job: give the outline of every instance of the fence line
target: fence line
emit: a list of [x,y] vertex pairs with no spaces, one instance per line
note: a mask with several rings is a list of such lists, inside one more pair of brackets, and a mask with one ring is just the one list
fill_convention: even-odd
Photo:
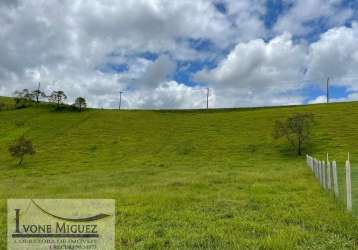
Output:
[[[307,164],[310,169],[318,180],[323,188],[330,193],[333,193],[337,200],[340,196],[340,194],[338,182],[337,165],[336,161],[332,161],[330,164],[329,158],[327,153],[327,157],[326,161],[322,161],[315,158],[309,155],[306,155]],[[348,153],[348,158],[345,165],[345,177],[346,199],[346,206],[348,211],[351,212],[352,210],[352,194],[351,171],[351,166],[349,154]]]

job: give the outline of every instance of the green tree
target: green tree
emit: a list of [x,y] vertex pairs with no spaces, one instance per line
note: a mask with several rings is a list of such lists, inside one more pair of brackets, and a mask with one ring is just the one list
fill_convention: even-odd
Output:
[[80,110],[81,112],[83,108],[84,110],[87,106],[85,98],[81,97],[77,97],[75,101],[74,106]]
[[292,147],[297,150],[298,155],[302,155],[303,147],[304,149],[305,144],[309,141],[311,133],[311,129],[314,122],[314,118],[312,114],[308,113],[298,113],[284,120],[277,120],[275,123],[273,134],[274,139],[279,139],[285,137]]
[[31,96],[32,94],[32,97],[36,103],[39,103],[39,100],[42,96],[42,98],[47,96],[46,95],[46,94],[39,89],[32,91]]
[[28,89],[24,89],[21,91],[15,91],[15,99],[14,97],[16,108],[23,108],[28,106],[31,105],[33,96],[32,95]]
[[22,164],[23,160],[26,155],[33,155],[36,153],[31,140],[30,139],[26,139],[24,135],[23,135],[12,143],[10,144],[8,149],[11,155],[12,156],[19,159],[18,165],[20,166]]
[[48,97],[50,102],[52,102],[56,104],[58,108],[59,108],[62,103],[63,105],[63,103],[67,98],[66,94],[62,91],[53,91],[49,97]]
[[46,97],[46,94],[42,91],[41,91],[40,87],[41,85],[39,81],[38,86],[38,88],[31,93],[34,100],[35,101],[37,102],[35,103],[39,103],[39,99],[42,97]]

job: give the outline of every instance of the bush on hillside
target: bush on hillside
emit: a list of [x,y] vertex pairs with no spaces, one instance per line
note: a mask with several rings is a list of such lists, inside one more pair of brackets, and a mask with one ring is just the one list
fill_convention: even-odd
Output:
[[0,102],[0,111],[5,110],[6,110],[7,107],[5,103]]
[[15,95],[14,99],[15,103],[15,108],[20,109],[20,108],[24,108],[30,106],[31,106],[32,102],[32,95],[28,89],[24,89],[21,91],[15,91]]

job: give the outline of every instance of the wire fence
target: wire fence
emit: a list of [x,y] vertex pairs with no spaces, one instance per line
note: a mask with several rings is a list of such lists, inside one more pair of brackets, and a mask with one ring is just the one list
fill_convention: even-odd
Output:
[[343,203],[349,213],[350,211],[354,216],[358,217],[358,172],[356,168],[352,167],[349,155],[345,163],[340,165],[335,161],[330,161],[327,153],[327,158],[324,160],[319,160],[309,155],[306,156],[307,160],[307,164],[310,169],[320,183],[324,190],[333,195],[334,195],[337,201]]

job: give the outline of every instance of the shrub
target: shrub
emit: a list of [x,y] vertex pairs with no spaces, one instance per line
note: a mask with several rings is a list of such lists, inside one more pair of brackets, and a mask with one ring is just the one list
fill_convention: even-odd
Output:
[[6,108],[6,104],[1,102],[0,103],[0,111],[3,110],[7,109]]
[[29,91],[28,89],[24,89],[21,91],[15,91],[15,99],[14,97],[15,103],[15,107],[18,109],[27,107],[31,105],[32,104],[32,100],[33,96],[32,95]]
[[36,153],[31,140],[30,139],[26,139],[25,136],[22,136],[16,140],[12,143],[10,144],[8,149],[12,157],[20,159],[19,160],[18,164],[20,167],[22,163],[25,156],[28,155],[33,155]]

